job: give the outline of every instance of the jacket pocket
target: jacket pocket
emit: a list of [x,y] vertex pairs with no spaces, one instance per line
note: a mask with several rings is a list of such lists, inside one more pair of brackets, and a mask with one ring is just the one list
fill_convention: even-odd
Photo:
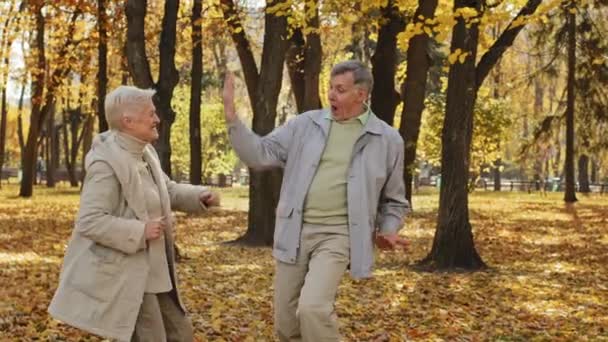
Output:
[[274,243],[273,245],[275,249],[284,251],[288,249],[288,245],[290,229],[289,227],[292,220],[293,211],[294,211],[293,207],[284,205],[280,203],[277,207],[276,213],[276,217],[274,237]]
[[108,264],[117,268],[120,268],[123,261],[126,255],[122,252],[96,243],[92,243],[89,248],[90,252],[96,257],[96,263],[101,264]]
[[121,252],[115,252],[105,247],[95,244],[90,247],[76,260],[71,273],[69,282],[77,289],[84,294],[100,302],[110,302],[115,299],[124,283],[124,270],[121,262],[125,259],[116,254]]
[[276,210],[276,216],[279,217],[286,218],[290,218],[293,212],[293,207],[283,204],[279,203]]

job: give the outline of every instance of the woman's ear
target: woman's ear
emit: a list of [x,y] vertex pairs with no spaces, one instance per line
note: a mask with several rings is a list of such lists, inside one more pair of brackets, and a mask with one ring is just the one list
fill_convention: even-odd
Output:
[[127,114],[123,112],[123,113],[119,114],[121,115],[120,117],[121,127],[125,127],[132,122],[132,118]]

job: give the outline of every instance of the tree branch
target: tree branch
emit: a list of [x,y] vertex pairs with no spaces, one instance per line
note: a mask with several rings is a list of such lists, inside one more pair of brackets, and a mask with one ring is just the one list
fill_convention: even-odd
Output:
[[483,55],[476,68],[476,89],[478,89],[483,83],[488,74],[504,53],[513,43],[519,32],[523,29],[524,25],[513,26],[513,23],[518,22],[523,17],[528,16],[534,13],[542,1],[543,0],[528,0],[526,4],[512,21],[501,35],[485,54]]
[[[252,51],[243,26],[238,14],[233,0],[220,0],[223,12],[224,18],[229,26],[231,35],[236,47],[244,74],[245,79],[250,99],[256,98],[255,97],[256,90],[258,86],[260,76],[258,70]],[[256,105],[252,101],[252,106]]]

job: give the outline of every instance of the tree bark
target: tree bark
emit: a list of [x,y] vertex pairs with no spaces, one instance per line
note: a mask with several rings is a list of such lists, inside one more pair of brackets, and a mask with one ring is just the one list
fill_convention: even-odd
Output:
[[[7,118],[6,87],[3,87],[1,92],[0,109],[0,174],[1,176],[5,160],[5,148],[6,140],[7,122]],[[0,179],[0,189],[1,187],[1,181]]]
[[203,61],[202,38],[202,24],[201,20],[202,8],[202,0],[194,0],[192,16],[192,66],[191,91],[189,124],[190,140],[190,183],[198,185],[201,184],[202,176],[202,152],[201,127],[201,97],[202,83]]
[[106,27],[107,25],[106,0],[97,0],[97,22],[99,38],[98,39],[98,59],[97,82],[97,110],[99,133],[108,130],[108,124],[105,115],[105,95],[106,97],[108,79],[107,72],[107,42],[108,36]]
[[286,53],[286,62],[292,88],[292,90],[295,100],[298,113],[304,112],[305,87],[304,72],[304,50],[305,42],[301,28],[296,28],[293,33],[290,39],[290,44]]
[[572,11],[577,9],[573,0],[566,8],[568,33],[568,69],[567,92],[566,125],[566,149],[564,170],[565,174],[565,187],[564,202],[571,203],[578,201],[575,194],[575,179],[574,156],[574,138],[575,124],[574,120],[575,90],[576,47],[576,14]]
[[[430,38],[425,32],[410,38],[407,54],[408,63],[406,70],[406,78],[401,87],[401,97],[403,102],[402,117],[399,130],[405,144],[404,153],[404,179],[406,190],[406,197],[412,206],[412,184],[414,172],[417,149],[417,143],[420,131],[422,113],[424,109],[424,103],[427,85],[428,76],[428,72],[431,65],[431,59],[428,53]],[[437,7],[437,0],[419,0],[417,9],[414,16],[413,23],[423,22],[420,16],[424,18],[433,18]]]
[[[496,193],[501,191],[501,174],[502,160],[499,156],[493,163],[493,179],[494,177],[493,185],[493,189]],[[493,98],[497,100],[501,98],[500,90],[501,76],[500,64],[498,61],[495,66],[494,78],[493,83]],[[493,33],[494,39],[498,39],[500,30],[500,25],[498,22],[493,29]]]
[[63,123],[62,125],[63,137],[64,159],[69,181],[71,187],[78,187],[78,179],[76,175],[76,160],[81,139],[78,134],[80,125],[80,117],[82,116],[80,108],[76,110],[71,110],[69,109],[63,112]]
[[313,16],[307,19],[306,23],[309,33],[304,37],[302,32],[302,28],[295,29],[290,40],[290,45],[287,51],[286,57],[289,74],[296,103],[297,111],[300,113],[321,108],[322,106],[319,93],[319,77],[322,65],[322,47],[319,32],[319,25],[318,2],[305,2],[305,13],[314,12]]
[[[319,19],[318,0],[305,2],[305,13],[315,12],[313,16],[307,20],[308,29],[312,28],[306,36],[306,42],[304,48],[304,101],[302,111],[307,111],[322,108],[319,92],[319,77],[322,66],[322,49],[319,28]],[[311,4],[315,7],[312,9],[310,8]]]
[[[224,16],[230,27],[243,70],[251,104],[253,109],[253,121],[252,128],[255,133],[262,136],[271,132],[275,127],[277,101],[281,86],[283,66],[288,43],[286,39],[287,31],[287,21],[285,16],[278,17],[273,14],[266,12],[265,17],[265,27],[261,66],[258,73],[250,46],[232,0],[220,0],[224,10]],[[250,169],[249,210],[249,219],[247,233],[236,241],[249,245],[272,245],[275,219],[275,210],[279,195],[282,171],[278,170],[268,171],[257,171]]]
[[25,93],[25,87],[26,89],[25,82],[21,88],[20,95],[18,103],[18,107],[17,132],[20,150],[21,160],[20,166],[21,164],[23,167],[23,162],[25,146],[25,142],[23,128],[23,115],[22,117],[23,109],[23,105]]
[[493,172],[494,182],[493,190],[497,192],[501,192],[501,184],[502,180],[501,174],[502,160],[503,159],[499,158],[494,162],[494,168]]
[[[12,43],[12,39],[6,35],[11,18],[7,18],[3,27],[2,33],[2,37],[5,41],[3,40],[0,45],[0,52],[6,55],[3,61],[5,73],[0,79],[5,82],[0,86],[2,88],[0,96],[0,168],[0,176],[2,172],[5,160],[7,121],[7,112],[8,112],[6,96],[6,90],[8,82],[8,75],[9,63],[8,52]],[[2,184],[0,179],[0,189]]]
[[131,78],[131,74],[129,64],[129,60],[128,56],[127,49],[128,42],[125,40],[123,48],[123,54],[121,58],[121,84],[129,84],[129,79]]
[[127,28],[127,34],[126,51],[129,69],[131,75],[135,86],[144,89],[149,89],[155,87],[153,82],[145,47],[145,31],[144,29],[147,4],[147,0],[128,0],[126,4]]
[[161,37],[159,45],[160,56],[159,75],[158,81],[156,86],[157,92],[154,97],[154,102],[160,119],[159,134],[159,138],[154,145],[158,153],[163,171],[170,177],[172,173],[171,162],[171,146],[170,141],[171,127],[175,120],[176,113],[171,106],[171,102],[173,95],[173,91],[179,80],[179,75],[175,65],[176,28],[179,5],[179,0],[165,1],[165,11],[163,19]]
[[223,10],[223,16],[231,31],[231,36],[238,54],[241,65],[252,109],[256,107],[256,90],[258,87],[260,77],[253,53],[248,39],[246,35],[245,30],[240,20],[234,4],[233,0],[220,0]]
[[94,118],[88,115],[83,126],[82,139],[83,140],[82,145],[82,157],[83,155],[81,166],[81,180],[80,178],[81,184],[84,180],[84,177],[86,172],[85,163],[85,158],[91,148],[93,138],[94,128]]
[[589,157],[584,154],[579,157],[578,166],[578,170],[579,192],[584,193],[590,193],[591,191],[590,187],[589,172]]
[[[78,187],[79,183],[79,179],[77,176],[77,171],[76,167],[77,163],[78,152],[83,141],[87,124],[82,125],[84,116],[83,113],[83,102],[85,95],[85,87],[82,85],[86,83],[86,75],[83,71],[83,75],[81,79],[81,85],[79,95],[79,103],[78,108],[70,111],[69,107],[63,113],[63,126],[65,163],[68,174],[68,177],[71,187]],[[87,154],[83,154],[83,160],[85,155]]]
[[395,110],[400,101],[399,93],[395,89],[395,75],[398,61],[397,40],[397,35],[405,29],[405,18],[399,12],[398,8],[395,8],[394,0],[389,0],[386,7],[382,8],[382,23],[380,28],[375,52],[371,59],[372,65],[372,72],[374,80],[374,86],[371,95],[371,109],[377,116],[391,126],[393,125]]
[[[55,173],[58,165],[59,153],[58,131],[55,126],[55,106],[54,99],[51,99],[51,103],[45,104],[42,111],[46,117],[47,129],[46,127],[47,141],[46,145],[48,153],[46,163],[46,186],[52,188],[56,186]],[[46,100],[49,100],[48,95]]]
[[[39,134],[43,120],[41,109],[43,98],[43,94],[45,79],[45,72],[39,72],[33,75],[32,90],[32,106],[30,120],[30,125],[22,159],[23,163],[22,178],[20,188],[19,196],[24,197],[31,197],[33,193],[33,187]],[[45,27],[45,19],[42,13],[42,4],[37,2],[33,2],[29,4],[31,12],[35,15],[36,35],[34,47],[34,52],[37,58],[37,70],[46,70],[45,45],[44,41]]]

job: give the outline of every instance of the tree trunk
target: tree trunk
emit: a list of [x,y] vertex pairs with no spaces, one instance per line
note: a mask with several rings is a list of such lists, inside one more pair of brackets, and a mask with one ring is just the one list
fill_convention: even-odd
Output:
[[175,119],[175,113],[171,107],[171,101],[173,94],[173,90],[177,84],[179,78],[174,59],[175,55],[176,29],[177,15],[179,7],[179,1],[165,1],[165,12],[163,17],[161,37],[159,45],[160,58],[158,83],[155,85],[152,78],[145,50],[145,33],[144,29],[147,0],[128,0],[126,5],[127,23],[127,41],[126,48],[130,71],[136,86],[144,89],[155,88],[157,91],[153,99],[158,114],[161,120],[159,127],[159,138],[154,145],[159,155],[162,169],[167,175],[171,176],[171,160],[170,129]]
[[107,15],[105,6],[106,0],[97,0],[97,22],[99,38],[98,39],[98,59],[97,82],[97,110],[99,133],[108,130],[108,124],[105,115],[105,95],[106,97],[108,79],[107,72],[107,41],[108,37],[106,28],[107,24]]
[[315,12],[313,16],[307,19],[307,26],[309,33],[303,38],[302,28],[297,28],[294,32],[290,40],[290,44],[286,55],[289,74],[296,103],[297,111],[300,113],[321,108],[322,106],[319,93],[319,77],[322,65],[322,50],[319,32],[319,23],[318,4],[315,0],[312,4],[315,8],[311,8],[311,2],[305,2],[305,13]]
[[[1,176],[5,160],[5,145],[6,141],[7,121],[7,114],[6,91],[6,87],[4,86],[1,91],[0,110],[0,174]],[[0,189],[1,187],[1,181],[0,179]]]
[[157,92],[154,97],[156,109],[160,119],[159,134],[159,138],[154,144],[159,156],[162,168],[167,175],[171,176],[172,172],[171,165],[171,146],[170,141],[171,127],[175,120],[175,113],[171,106],[173,91],[179,80],[179,76],[175,64],[176,28],[179,5],[179,0],[165,2],[165,11],[163,19],[161,37],[159,45],[160,59],[159,72],[159,76],[156,88]]
[[579,188],[579,192],[584,193],[591,193],[590,187],[589,174],[589,157],[584,154],[579,157],[578,166],[579,174],[578,172]]
[[[421,262],[421,266],[440,269],[460,268],[474,270],[486,267],[475,248],[468,212],[468,189],[470,148],[473,125],[473,110],[476,97],[475,76],[475,64],[479,32],[479,23],[473,23],[468,25],[459,17],[452,33],[451,52],[460,49],[468,54],[464,62],[451,64],[449,72],[446,105],[446,114],[442,133],[441,184],[437,227],[431,251],[429,255]],[[481,1],[455,0],[454,10],[467,7],[479,12],[481,8]]]
[[[501,192],[501,172],[502,160],[499,156],[493,163],[493,175],[494,181],[493,190],[497,192]],[[501,96],[499,87],[501,83],[501,76],[500,63],[497,62],[495,66],[493,88],[493,99],[500,100]],[[493,29],[493,38],[498,40],[500,31],[500,24],[497,22]],[[501,143],[499,140],[499,144]]]
[[499,192],[501,191],[501,181],[502,183],[501,174],[502,160],[503,159],[499,158],[494,162],[494,166],[495,165],[493,174],[494,178],[494,183],[493,190]]
[[[12,3],[11,8],[2,28],[0,44],[0,55],[5,56],[2,62],[3,66],[2,70],[4,71],[0,76],[1,87],[0,102],[0,175],[1,175],[6,157],[5,156],[6,149],[7,113],[6,89],[8,84],[8,73],[10,60],[8,59],[10,48],[12,44],[11,34],[7,34],[11,20],[15,17],[12,12]],[[2,185],[1,178],[0,180],[0,189]]]
[[82,114],[82,106],[79,106],[79,108],[75,110],[69,110],[63,112],[63,126],[62,124],[64,139],[64,152],[66,168],[71,187],[77,187],[79,184],[79,180],[76,174],[76,163],[79,149],[84,135],[84,128],[80,130],[81,123],[83,115]]
[[574,156],[574,136],[575,124],[574,119],[575,91],[576,43],[576,14],[572,12],[577,9],[573,0],[567,8],[568,42],[568,69],[567,92],[566,125],[566,150],[564,171],[565,173],[565,187],[564,202],[571,203],[578,201],[575,194],[575,179]]
[[[412,185],[417,149],[417,143],[420,131],[422,113],[424,109],[424,103],[427,85],[428,73],[431,63],[431,59],[428,52],[430,39],[426,33],[422,33],[411,38],[407,52],[407,58],[408,62],[406,72],[406,78],[401,87],[401,96],[404,103],[399,131],[405,143],[404,154],[404,179],[406,190],[406,198],[412,205]],[[417,9],[414,16],[414,24],[424,21],[419,17],[428,18],[433,18],[437,7],[437,0],[419,0]]]
[[42,110],[47,119],[47,151],[48,151],[46,163],[46,183],[47,187],[56,187],[55,173],[57,168],[59,156],[59,150],[58,131],[55,126],[55,107],[54,103],[46,103]]
[[201,97],[202,83],[203,61],[202,38],[202,25],[201,21],[202,7],[202,0],[194,0],[192,16],[192,62],[191,85],[190,114],[189,118],[190,146],[190,183],[200,185],[202,178],[202,151],[201,128]]
[[[253,108],[253,121],[252,128],[255,133],[262,136],[268,134],[274,129],[276,117],[276,108],[282,81],[282,74],[287,46],[287,21],[284,15],[279,17],[271,13],[265,12],[265,27],[261,66],[258,73],[253,54],[232,0],[221,0],[224,10],[224,17],[231,28],[232,34],[243,70],[250,100]],[[258,171],[250,170],[250,184],[249,219],[247,232],[238,241],[248,245],[271,245],[274,231],[275,215],[275,210],[279,195],[282,171],[278,170],[268,171]],[[277,5],[276,1],[271,5]]]
[[563,170],[561,161],[562,155],[561,127],[558,127],[557,131],[554,137],[554,141],[553,145],[555,149],[555,155],[553,159],[552,164],[553,173],[555,176],[560,178],[563,183]]
[[305,40],[304,40],[301,28],[296,28],[293,33],[290,39],[290,44],[286,53],[286,62],[296,106],[298,113],[304,112],[305,87],[304,72],[304,52]]
[[[305,13],[315,12],[313,16],[306,21],[310,32],[306,36],[306,42],[304,48],[304,101],[302,111],[307,111],[321,108],[322,106],[319,94],[319,77],[322,66],[322,49],[319,28],[319,19],[318,0],[305,2]],[[315,9],[310,9],[311,3]]]
[[[45,78],[45,72],[39,72],[33,76],[32,89],[32,106],[30,120],[30,125],[22,159],[23,163],[22,178],[20,188],[19,196],[24,197],[31,197],[33,193],[33,187],[36,163],[38,140],[43,119],[41,110]],[[42,4],[35,2],[30,4],[31,12],[35,14],[36,32],[35,44],[33,51],[37,57],[37,66],[38,70],[46,70],[46,65],[44,35],[45,27],[45,19],[42,13]]]
[[[73,165],[71,164],[70,151],[71,153],[70,144],[70,136],[68,132],[69,118],[70,114],[68,114],[69,108],[66,108],[62,114],[62,125],[61,125],[63,136],[64,163],[69,176],[71,175],[73,169]],[[70,178],[71,181],[71,177]]]
[[154,87],[154,83],[152,77],[149,64],[146,53],[145,44],[146,39],[144,29],[147,4],[147,0],[128,0],[126,4],[127,30],[127,40],[125,47],[128,62],[129,70],[135,86],[144,89],[149,89]]
[[128,42],[125,40],[123,48],[123,54],[121,58],[121,84],[129,84],[129,79],[131,75],[129,64],[129,60],[127,52],[127,48]]
[[23,118],[22,114],[23,110],[23,106],[25,91],[25,82],[22,86],[18,103],[18,109],[17,132],[20,150],[21,161],[20,165],[23,166],[23,162],[25,146],[25,142],[23,128]]
[[591,183],[595,183],[594,184],[598,182],[598,169],[597,164],[595,160],[590,160],[591,168]]
[[94,120],[92,116],[87,116],[84,125],[82,135],[82,141],[83,139],[82,148],[82,153],[83,159],[82,157],[81,171],[82,169],[81,176],[81,180],[80,178],[81,183],[84,182],[84,178],[86,170],[85,167],[85,158],[91,148],[93,138],[94,126]]
[[80,146],[82,142],[84,131],[80,127],[83,115],[81,106],[78,110],[73,112],[71,118],[71,128],[70,132],[71,136],[70,159],[70,167],[68,170],[68,174],[71,187],[79,187],[79,179],[77,176],[77,167],[76,169],[78,153]]
[[[540,4],[540,0],[529,0],[503,33],[481,58],[479,64],[475,66],[479,36],[479,22],[466,23],[462,18],[458,18],[452,32],[451,53],[458,49],[468,54],[463,63],[457,62],[449,66],[446,112],[442,134],[442,155],[441,162],[442,172],[437,227],[431,251],[427,257],[420,262],[420,266],[432,269],[450,269],[459,268],[474,270],[486,267],[475,248],[471,225],[469,220],[467,183],[469,172],[469,165],[473,127],[473,112],[478,90],[491,70],[507,49],[513,42],[524,25],[512,25],[523,17],[533,13]],[[480,13],[483,1],[479,0],[455,0],[454,10],[468,8]]]
[[371,109],[377,116],[391,126],[393,125],[395,110],[400,101],[400,97],[395,88],[395,75],[398,61],[397,40],[397,35],[405,29],[405,19],[396,7],[393,0],[389,0],[386,7],[382,8],[382,17],[383,23],[380,28],[375,52],[371,59],[374,84],[371,95]]

